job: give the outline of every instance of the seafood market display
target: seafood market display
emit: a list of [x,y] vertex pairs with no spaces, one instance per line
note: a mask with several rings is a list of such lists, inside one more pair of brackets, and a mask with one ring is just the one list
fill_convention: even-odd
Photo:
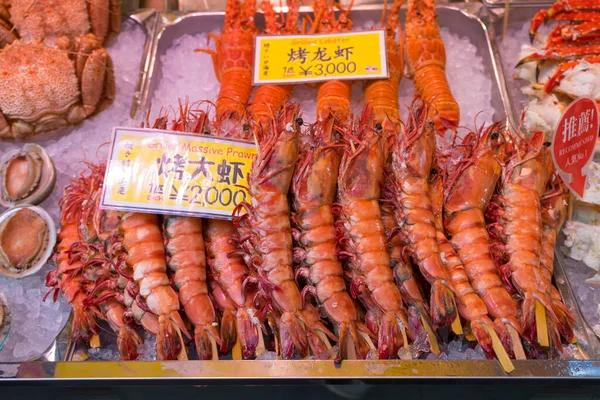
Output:
[[[573,358],[580,322],[568,296],[563,298],[555,278],[555,247],[566,246],[573,256],[598,269],[596,241],[600,234],[569,221],[561,234],[569,212],[569,193],[555,172],[547,142],[547,102],[557,115],[594,80],[596,57],[595,5],[576,0],[560,0],[552,8],[539,12],[527,28],[535,46],[523,51],[517,74],[531,82],[523,92],[533,99],[524,121],[525,134],[503,120],[491,49],[482,49],[432,0],[388,0],[375,12],[361,13],[351,1],[314,0],[306,10],[295,0],[278,9],[271,0],[227,0],[220,27],[175,20],[193,31],[174,34],[157,13],[153,32],[144,32],[133,19],[121,19],[119,1],[0,0],[0,99],[0,139],[0,190],[0,361],[24,361],[56,352],[51,343],[62,329],[69,341],[68,360],[330,360],[337,365],[348,360],[396,360],[495,359],[506,373],[516,370],[512,360]],[[242,185],[248,194],[226,220],[169,211],[165,214],[101,208],[112,126],[131,126],[255,143],[257,152]],[[256,35],[335,34],[382,29],[389,77],[363,80],[331,79],[309,84],[253,84]],[[128,114],[132,98],[145,108],[132,120]]]
[[[523,138],[501,122],[491,123],[490,100],[463,106],[464,92],[449,60],[458,54],[444,44],[452,35],[438,26],[435,4],[430,0],[409,0],[405,24],[400,24],[401,0],[385,5],[380,25],[362,20],[364,27],[385,29],[390,77],[362,82],[331,80],[309,87],[302,85],[251,85],[256,34],[332,33],[354,31],[357,23],[352,7],[316,0],[311,14],[301,16],[298,2],[289,2],[287,13],[277,13],[267,0],[258,5],[265,15],[265,27],[255,24],[255,1],[227,0],[223,29],[210,35],[181,37],[162,59],[163,77],[154,94],[163,96],[140,125],[151,128],[255,141],[258,151],[248,177],[249,200],[236,206],[231,221],[103,210],[98,206],[105,170],[103,161],[89,163],[65,188],[60,201],[60,231],[55,252],[55,268],[48,273],[49,298],[64,298],[74,311],[70,329],[72,339],[89,347],[88,357],[127,359],[290,359],[307,357],[326,360],[444,358],[444,353],[466,344],[476,357],[497,358],[507,373],[514,369],[511,359],[554,357],[573,339],[574,318],[551,281],[554,243],[565,216],[564,187],[555,175],[541,134]],[[473,119],[482,108],[485,114],[475,130],[459,128],[465,115]],[[187,63],[179,63],[182,54],[198,62],[190,76],[183,77]],[[108,356],[101,355],[106,347],[113,349]]]

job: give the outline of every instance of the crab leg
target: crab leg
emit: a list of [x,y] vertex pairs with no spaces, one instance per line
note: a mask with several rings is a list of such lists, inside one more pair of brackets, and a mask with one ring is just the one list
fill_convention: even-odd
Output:
[[552,91],[554,87],[556,87],[565,76],[566,72],[572,69],[578,65],[583,61],[585,61],[591,64],[600,64],[600,56],[593,56],[578,60],[568,61],[568,62],[561,64],[553,74],[548,80],[544,86],[544,90],[547,94]]
[[517,68],[526,63],[535,61],[550,60],[564,60],[584,56],[592,56],[600,53],[600,44],[596,43],[578,47],[570,47],[556,48],[538,51],[520,60],[516,66]]

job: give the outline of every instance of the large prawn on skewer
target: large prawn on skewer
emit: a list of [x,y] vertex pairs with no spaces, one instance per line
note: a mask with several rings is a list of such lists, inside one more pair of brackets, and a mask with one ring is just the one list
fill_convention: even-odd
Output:
[[[196,349],[201,360],[218,359],[217,344],[221,344],[221,338],[216,328],[217,324],[217,319],[213,305],[209,295],[207,282],[205,245],[203,237],[203,222],[199,218],[180,216],[165,216],[163,220],[163,234],[165,238],[165,248],[167,256],[167,266],[172,272],[171,280],[178,292],[179,298],[187,317],[195,327],[194,334]],[[207,115],[204,111],[195,109],[195,105],[179,103],[179,117],[174,119],[169,128],[166,117],[160,117],[153,126],[159,126],[164,129],[194,133],[202,133],[211,132],[207,122]]]
[[[249,124],[244,123],[246,115],[246,105],[250,99],[252,88],[252,72],[255,38],[257,31],[254,24],[256,0],[247,0],[242,6],[239,0],[228,0],[225,15],[225,23],[220,38],[210,35],[216,41],[216,51],[208,50],[198,50],[212,55],[215,72],[221,84],[216,106],[217,122],[216,135],[240,139],[252,139],[252,131]],[[253,356],[262,340],[259,316],[259,311],[253,303],[254,294],[249,293],[247,282],[248,272],[239,247],[235,228],[230,221],[206,220],[204,224],[204,235],[208,265],[211,274],[220,288],[237,307],[235,320],[227,314],[225,320],[226,325],[221,327],[223,343],[222,350],[228,351],[235,341],[239,340],[244,357],[248,358]],[[259,89],[262,95],[251,104],[250,114],[262,115],[266,101],[279,96],[288,96],[289,92],[279,93],[275,90]],[[277,29],[271,6],[263,4],[268,29]],[[290,26],[295,18],[288,16]]]
[[[550,299],[555,313],[559,321],[558,330],[562,337],[569,342],[573,342],[576,340],[574,334],[573,325],[576,321],[570,310],[566,307],[558,290],[551,283],[553,273],[554,253],[557,236],[567,216],[567,211],[568,191],[560,178],[554,174],[551,173],[544,193],[541,199],[541,206],[543,230],[542,235],[541,273],[544,279],[549,283]],[[560,339],[555,336],[553,339],[554,344],[560,349]],[[548,156],[549,164],[551,164],[551,160]],[[556,331],[550,330],[555,333]]]
[[[517,305],[504,286],[497,269],[490,250],[492,243],[485,227],[484,213],[501,173],[501,164],[504,160],[505,142],[502,138],[504,126],[500,124],[494,124],[479,134],[466,136],[462,148],[471,149],[461,160],[447,159],[443,168],[446,187],[444,205],[444,227],[463,265],[468,278],[475,292],[483,300],[489,315],[493,317],[501,335],[501,339],[508,349],[519,359],[525,358],[519,335],[522,331],[517,316]],[[479,325],[471,323],[472,332],[480,342],[487,342],[487,332],[479,329]],[[465,317],[468,321],[481,320],[478,309],[469,310],[471,316]],[[486,324],[481,324],[481,328],[485,328]],[[462,290],[459,285],[456,290]]]
[[[486,304],[476,292],[471,283],[462,261],[444,233],[443,222],[444,189],[442,175],[450,167],[446,165],[442,168],[433,168],[430,180],[430,190],[436,221],[436,231],[437,241],[445,263],[449,271],[452,283],[455,289],[459,314],[468,322],[471,332],[486,354],[491,357],[495,354],[506,372],[511,372],[514,368],[501,341],[508,337],[508,333],[502,324],[494,324],[488,315]],[[487,129],[477,133],[471,132],[465,139],[463,143],[463,149],[471,146],[489,148],[493,146],[502,150],[501,134],[502,125],[497,123],[492,125]],[[461,190],[453,198],[454,202],[450,206],[456,206]],[[479,153],[484,158],[490,154]]]
[[121,303],[111,300],[104,302],[89,302],[89,287],[96,287],[96,277],[90,275],[90,270],[97,264],[96,259],[100,257],[100,264],[104,266],[103,243],[89,243],[81,236],[103,238],[104,228],[109,225],[107,216],[97,208],[97,201],[94,201],[95,195],[100,192],[103,184],[104,167],[88,164],[89,171],[83,173],[66,186],[60,202],[61,212],[61,230],[55,256],[56,270],[50,271],[46,279],[46,286],[53,287],[55,301],[60,290],[74,309],[72,332],[73,340],[84,339],[94,345],[98,340],[98,327],[96,319],[106,320],[117,335],[117,346],[123,360],[131,360],[137,358],[137,348],[141,341],[134,329],[122,320],[127,310]]
[[392,156],[393,176],[392,183],[396,194],[395,215],[400,234],[406,245],[407,252],[418,266],[422,274],[431,285],[430,298],[430,313],[434,327],[450,326],[458,316],[450,276],[442,260],[440,251],[437,244],[435,222],[428,184],[435,148],[435,135],[433,123],[429,120],[427,107],[416,105],[410,112],[405,132],[401,138],[395,142]]
[[[551,283],[544,275],[544,268],[541,263],[543,229],[541,199],[546,186],[549,163],[547,159],[549,155],[545,150],[543,133],[537,132],[529,140],[513,135],[508,160],[502,172],[501,182],[485,216],[492,222],[488,228],[492,235],[498,238],[497,259],[499,263],[499,269],[509,289],[516,291],[523,300],[521,304],[521,319],[524,333],[531,342],[547,348],[550,344],[549,338],[559,338],[559,332],[567,332],[571,330],[571,321],[568,317],[559,319],[554,310],[556,305],[552,301]],[[562,314],[567,307],[563,306],[556,309]],[[552,322],[547,324],[547,316]]]
[[367,321],[378,335],[378,350],[380,359],[395,358],[400,348],[408,345],[408,336],[412,336],[401,296],[395,284],[390,265],[390,258],[379,205],[380,188],[383,178],[383,167],[385,160],[384,144],[382,134],[375,127],[372,110],[366,107],[354,133],[345,135],[346,145],[340,168],[338,184],[338,203],[336,207],[339,218],[336,223],[341,235],[340,241],[344,246],[343,254],[347,256],[347,267],[351,282],[351,292],[361,300],[367,309]]
[[167,265],[173,272],[172,281],[178,292],[180,300],[186,315],[195,327],[194,334],[197,351],[200,359],[206,360],[213,359],[218,359],[218,352],[217,345],[222,341],[216,328],[217,322],[214,308],[208,293],[208,288],[206,280],[206,258],[204,241],[202,235],[202,220],[198,218],[179,216],[166,216],[163,223],[163,230],[166,240]]
[[434,119],[437,133],[442,135],[446,129],[456,129],[460,120],[460,111],[458,105],[451,92],[445,72],[446,64],[446,57],[444,44],[440,36],[440,31],[437,21],[435,6],[435,0],[408,0],[408,7],[405,25],[406,41],[406,46],[410,70],[414,72],[414,81],[417,94],[423,101],[431,106],[430,111]]
[[373,345],[369,339],[371,333],[360,320],[354,304],[346,289],[342,264],[338,258],[336,240],[336,233],[332,208],[336,195],[338,173],[342,149],[339,145],[332,118],[326,123],[318,123],[313,126],[314,132],[305,134],[301,149],[300,159],[293,178],[292,192],[294,200],[294,209],[293,220],[297,229],[295,236],[298,247],[294,252],[295,261],[301,265],[296,271],[296,277],[302,276],[310,283],[302,289],[303,298],[310,293],[316,298],[331,322],[336,326],[339,339],[339,350],[338,359],[347,358],[365,358]]
[[170,285],[167,270],[165,248],[158,218],[155,214],[125,213],[121,219],[120,230],[122,234],[122,246],[126,253],[126,262],[133,272],[133,279],[139,291],[136,295],[136,302],[142,309],[152,313],[158,319],[157,356],[161,359],[185,358],[186,349],[183,342],[182,333],[189,338],[189,335],[179,313],[179,299],[177,294]]
[[[404,243],[399,235],[394,235],[397,226],[394,214],[394,190],[388,190],[393,186],[388,183],[392,176],[392,170],[390,152],[394,142],[398,139],[401,131],[398,98],[398,87],[403,74],[404,66],[404,43],[402,39],[399,18],[399,13],[403,0],[395,0],[391,7],[385,27],[387,56],[390,78],[370,81],[365,85],[365,103],[373,109],[375,124],[381,126],[384,139],[386,156],[384,179],[380,208],[385,231],[389,239],[389,247],[391,264],[396,282],[402,296],[408,307],[408,315],[412,330],[415,335],[415,345],[423,344],[426,351],[440,352],[436,337],[431,325],[427,304],[424,299],[420,288],[413,274],[411,262],[403,256]],[[382,16],[382,26],[385,19],[385,6]],[[401,40],[396,40],[399,35]]]
[[[355,306],[346,289],[342,264],[338,258],[334,219],[332,207],[336,197],[338,174],[342,151],[337,130],[345,124],[345,120],[335,120],[332,108],[322,109],[325,105],[334,102],[323,98],[336,97],[335,84],[324,83],[318,93],[317,123],[304,133],[301,138],[299,162],[294,175],[292,189],[294,208],[295,239],[298,247],[294,250],[294,258],[299,267],[296,271],[296,277],[304,277],[309,284],[302,289],[303,298],[309,293],[314,296],[331,322],[335,325],[339,339],[339,351],[337,359],[348,358],[365,358],[373,345],[368,337],[373,334],[361,323]],[[333,16],[325,2],[316,2],[315,9],[317,23],[314,25],[319,27],[324,15],[326,21],[335,22],[330,20]],[[349,104],[349,97],[341,105],[334,107],[339,117],[347,119],[350,110],[344,106]]]
[[287,196],[298,157],[298,140],[300,128],[303,122],[299,116],[298,105],[291,104],[285,106],[267,126],[267,131],[258,128],[257,133],[259,153],[253,162],[249,178],[249,191],[252,197],[252,204],[242,203],[234,212],[234,224],[238,227],[240,244],[245,251],[251,267],[255,270],[261,296],[273,310],[269,314],[270,323],[275,330],[282,356],[288,360],[296,349],[301,356],[307,355],[309,343],[314,354],[322,358],[329,358],[328,347],[321,338],[326,334],[336,339],[322,324],[313,322],[309,325],[303,309],[303,304],[300,292],[294,280],[292,241],[289,206]]

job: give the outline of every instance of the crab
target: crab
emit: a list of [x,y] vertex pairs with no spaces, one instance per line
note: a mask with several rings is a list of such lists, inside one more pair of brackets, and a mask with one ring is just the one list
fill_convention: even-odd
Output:
[[0,48],[11,43],[19,37],[28,42],[35,40],[40,41],[52,40],[58,37],[66,36],[72,39],[84,34],[93,33],[99,40],[101,44],[107,42],[121,30],[120,0],[0,0]]
[[86,34],[72,40],[67,37],[55,38],[53,46],[37,41],[25,43],[21,40],[17,40],[0,51],[0,139],[21,138],[71,124],[75,124],[107,107],[114,100],[115,84],[112,62],[108,53],[93,34]]

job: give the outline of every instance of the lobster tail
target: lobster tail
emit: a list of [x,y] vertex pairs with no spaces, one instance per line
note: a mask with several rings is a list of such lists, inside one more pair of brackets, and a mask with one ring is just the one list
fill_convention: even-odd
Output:
[[257,324],[252,321],[252,318],[245,309],[241,308],[237,310],[237,336],[241,344],[243,357],[248,358],[252,357],[255,353],[259,342],[259,336],[261,333]]

